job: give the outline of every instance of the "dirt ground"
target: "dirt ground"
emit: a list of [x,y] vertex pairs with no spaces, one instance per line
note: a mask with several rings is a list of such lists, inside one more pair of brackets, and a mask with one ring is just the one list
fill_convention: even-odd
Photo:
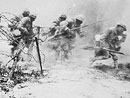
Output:
[[[10,92],[6,94],[3,94],[1,91],[1,95],[0,98],[47,98],[130,98],[130,82],[128,81],[119,80],[117,77],[115,77],[109,73],[105,73],[101,71],[94,68],[92,67],[95,65],[89,65],[89,59],[92,55],[93,57],[93,51],[87,51],[76,49],[73,52],[73,56],[71,56],[70,60],[69,60],[65,62],[57,61],[56,63],[54,60],[54,56],[53,52],[49,52],[52,53],[53,56],[49,55],[46,57],[46,61],[44,65],[43,64],[43,69],[49,70],[48,71],[48,76],[34,81],[28,82],[22,83],[24,84],[19,84]],[[35,65],[34,63],[33,67],[39,67],[39,65]],[[108,63],[110,63],[110,61],[105,62]]]

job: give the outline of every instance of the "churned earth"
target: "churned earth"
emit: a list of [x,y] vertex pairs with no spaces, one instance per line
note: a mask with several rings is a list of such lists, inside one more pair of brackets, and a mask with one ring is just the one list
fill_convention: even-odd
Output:
[[[11,96],[10,98],[130,98],[130,83],[129,81],[121,80],[113,74],[112,75],[113,72],[106,73],[102,71],[98,70],[94,68],[95,64],[91,65],[89,65],[89,60],[92,55],[93,57],[93,51],[91,51],[87,50],[87,51],[79,49],[75,49],[72,54],[73,54],[68,61],[64,62],[59,61],[55,62],[54,60],[54,56],[53,52],[49,52],[51,54],[46,57],[46,61],[43,65],[43,69],[48,70],[47,76],[30,82],[26,82],[22,84],[17,85],[12,91],[2,96],[3,93],[1,91],[1,97],[0,98],[9,98],[9,96]],[[109,60],[103,62],[111,65],[109,66],[113,66],[111,64],[111,60]],[[32,66],[37,67],[39,67],[39,65],[32,64]]]

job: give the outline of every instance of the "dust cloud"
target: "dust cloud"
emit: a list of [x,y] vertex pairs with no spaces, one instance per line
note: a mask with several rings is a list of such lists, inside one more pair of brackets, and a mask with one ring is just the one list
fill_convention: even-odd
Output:
[[[95,34],[102,33],[104,33],[107,28],[111,27],[116,25],[116,23],[124,23],[127,27],[128,36],[126,41],[123,46],[124,46],[123,50],[130,52],[128,51],[130,48],[130,47],[124,47],[130,44],[129,39],[130,41],[130,37],[129,31],[130,31],[129,27],[130,23],[129,24],[130,19],[130,15],[129,11],[130,7],[130,1],[128,0],[12,0],[1,0],[0,7],[0,12],[10,12],[15,14],[18,15],[25,9],[29,9],[32,13],[36,13],[38,15],[35,24],[38,25],[46,27],[50,26],[53,20],[57,19],[57,18],[60,14],[64,13],[68,15],[68,17],[74,17],[74,16],[79,14],[83,14],[85,18],[84,21],[84,25],[86,24],[90,24],[99,21],[103,21],[92,25],[91,25],[83,29],[84,33],[85,31],[86,38],[83,40],[84,44],[92,43],[92,40]],[[109,20],[104,20],[107,19]]]

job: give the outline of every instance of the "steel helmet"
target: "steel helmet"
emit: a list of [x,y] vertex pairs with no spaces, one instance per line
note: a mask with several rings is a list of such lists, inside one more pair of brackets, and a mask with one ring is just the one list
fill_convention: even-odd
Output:
[[25,9],[22,14],[25,15],[29,15],[30,13],[30,11],[26,9]]
[[59,16],[61,17],[60,18],[66,19],[68,17],[64,14],[63,14]]
[[123,27],[124,31],[126,31],[127,30],[125,25],[121,23],[117,23],[117,28],[119,26]]
[[69,19],[68,17],[67,22],[71,22],[70,23],[74,22],[74,19],[70,18]]
[[36,14],[30,14],[30,17],[34,19],[36,19],[37,15],[36,17]]
[[83,22],[84,20],[84,16],[83,15],[79,15],[75,17],[77,18],[76,19]]

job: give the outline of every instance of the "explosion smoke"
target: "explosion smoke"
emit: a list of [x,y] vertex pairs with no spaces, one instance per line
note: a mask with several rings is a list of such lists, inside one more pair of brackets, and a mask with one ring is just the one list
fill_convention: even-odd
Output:
[[[84,33],[85,32],[87,39],[83,40],[84,45],[85,44],[91,42],[95,34],[100,33],[104,33],[107,28],[111,27],[116,25],[116,23],[120,22],[125,24],[127,28],[127,32],[129,32],[130,31],[129,28],[130,22],[129,24],[130,19],[130,15],[128,10],[130,5],[130,1],[128,0],[81,0],[83,1],[79,0],[13,0],[13,2],[10,0],[1,0],[0,7],[0,11],[2,12],[4,11],[13,13],[17,15],[18,15],[26,8],[30,10],[32,12],[34,12],[38,14],[37,20],[36,20],[35,24],[38,25],[47,27],[51,25],[52,21],[53,21],[58,18],[58,17],[61,13],[65,13],[70,17],[72,17],[79,14],[83,14],[85,17],[84,25],[85,24],[89,24],[97,21],[102,20],[109,18],[114,18],[108,21],[104,21],[100,23],[98,23],[94,25],[88,26],[88,27],[83,29]],[[124,48],[122,49],[128,52],[129,52],[130,47],[127,47],[127,48],[124,46],[128,46],[130,44],[129,39],[130,39],[129,35],[130,35],[129,33],[126,41],[123,46]]]

